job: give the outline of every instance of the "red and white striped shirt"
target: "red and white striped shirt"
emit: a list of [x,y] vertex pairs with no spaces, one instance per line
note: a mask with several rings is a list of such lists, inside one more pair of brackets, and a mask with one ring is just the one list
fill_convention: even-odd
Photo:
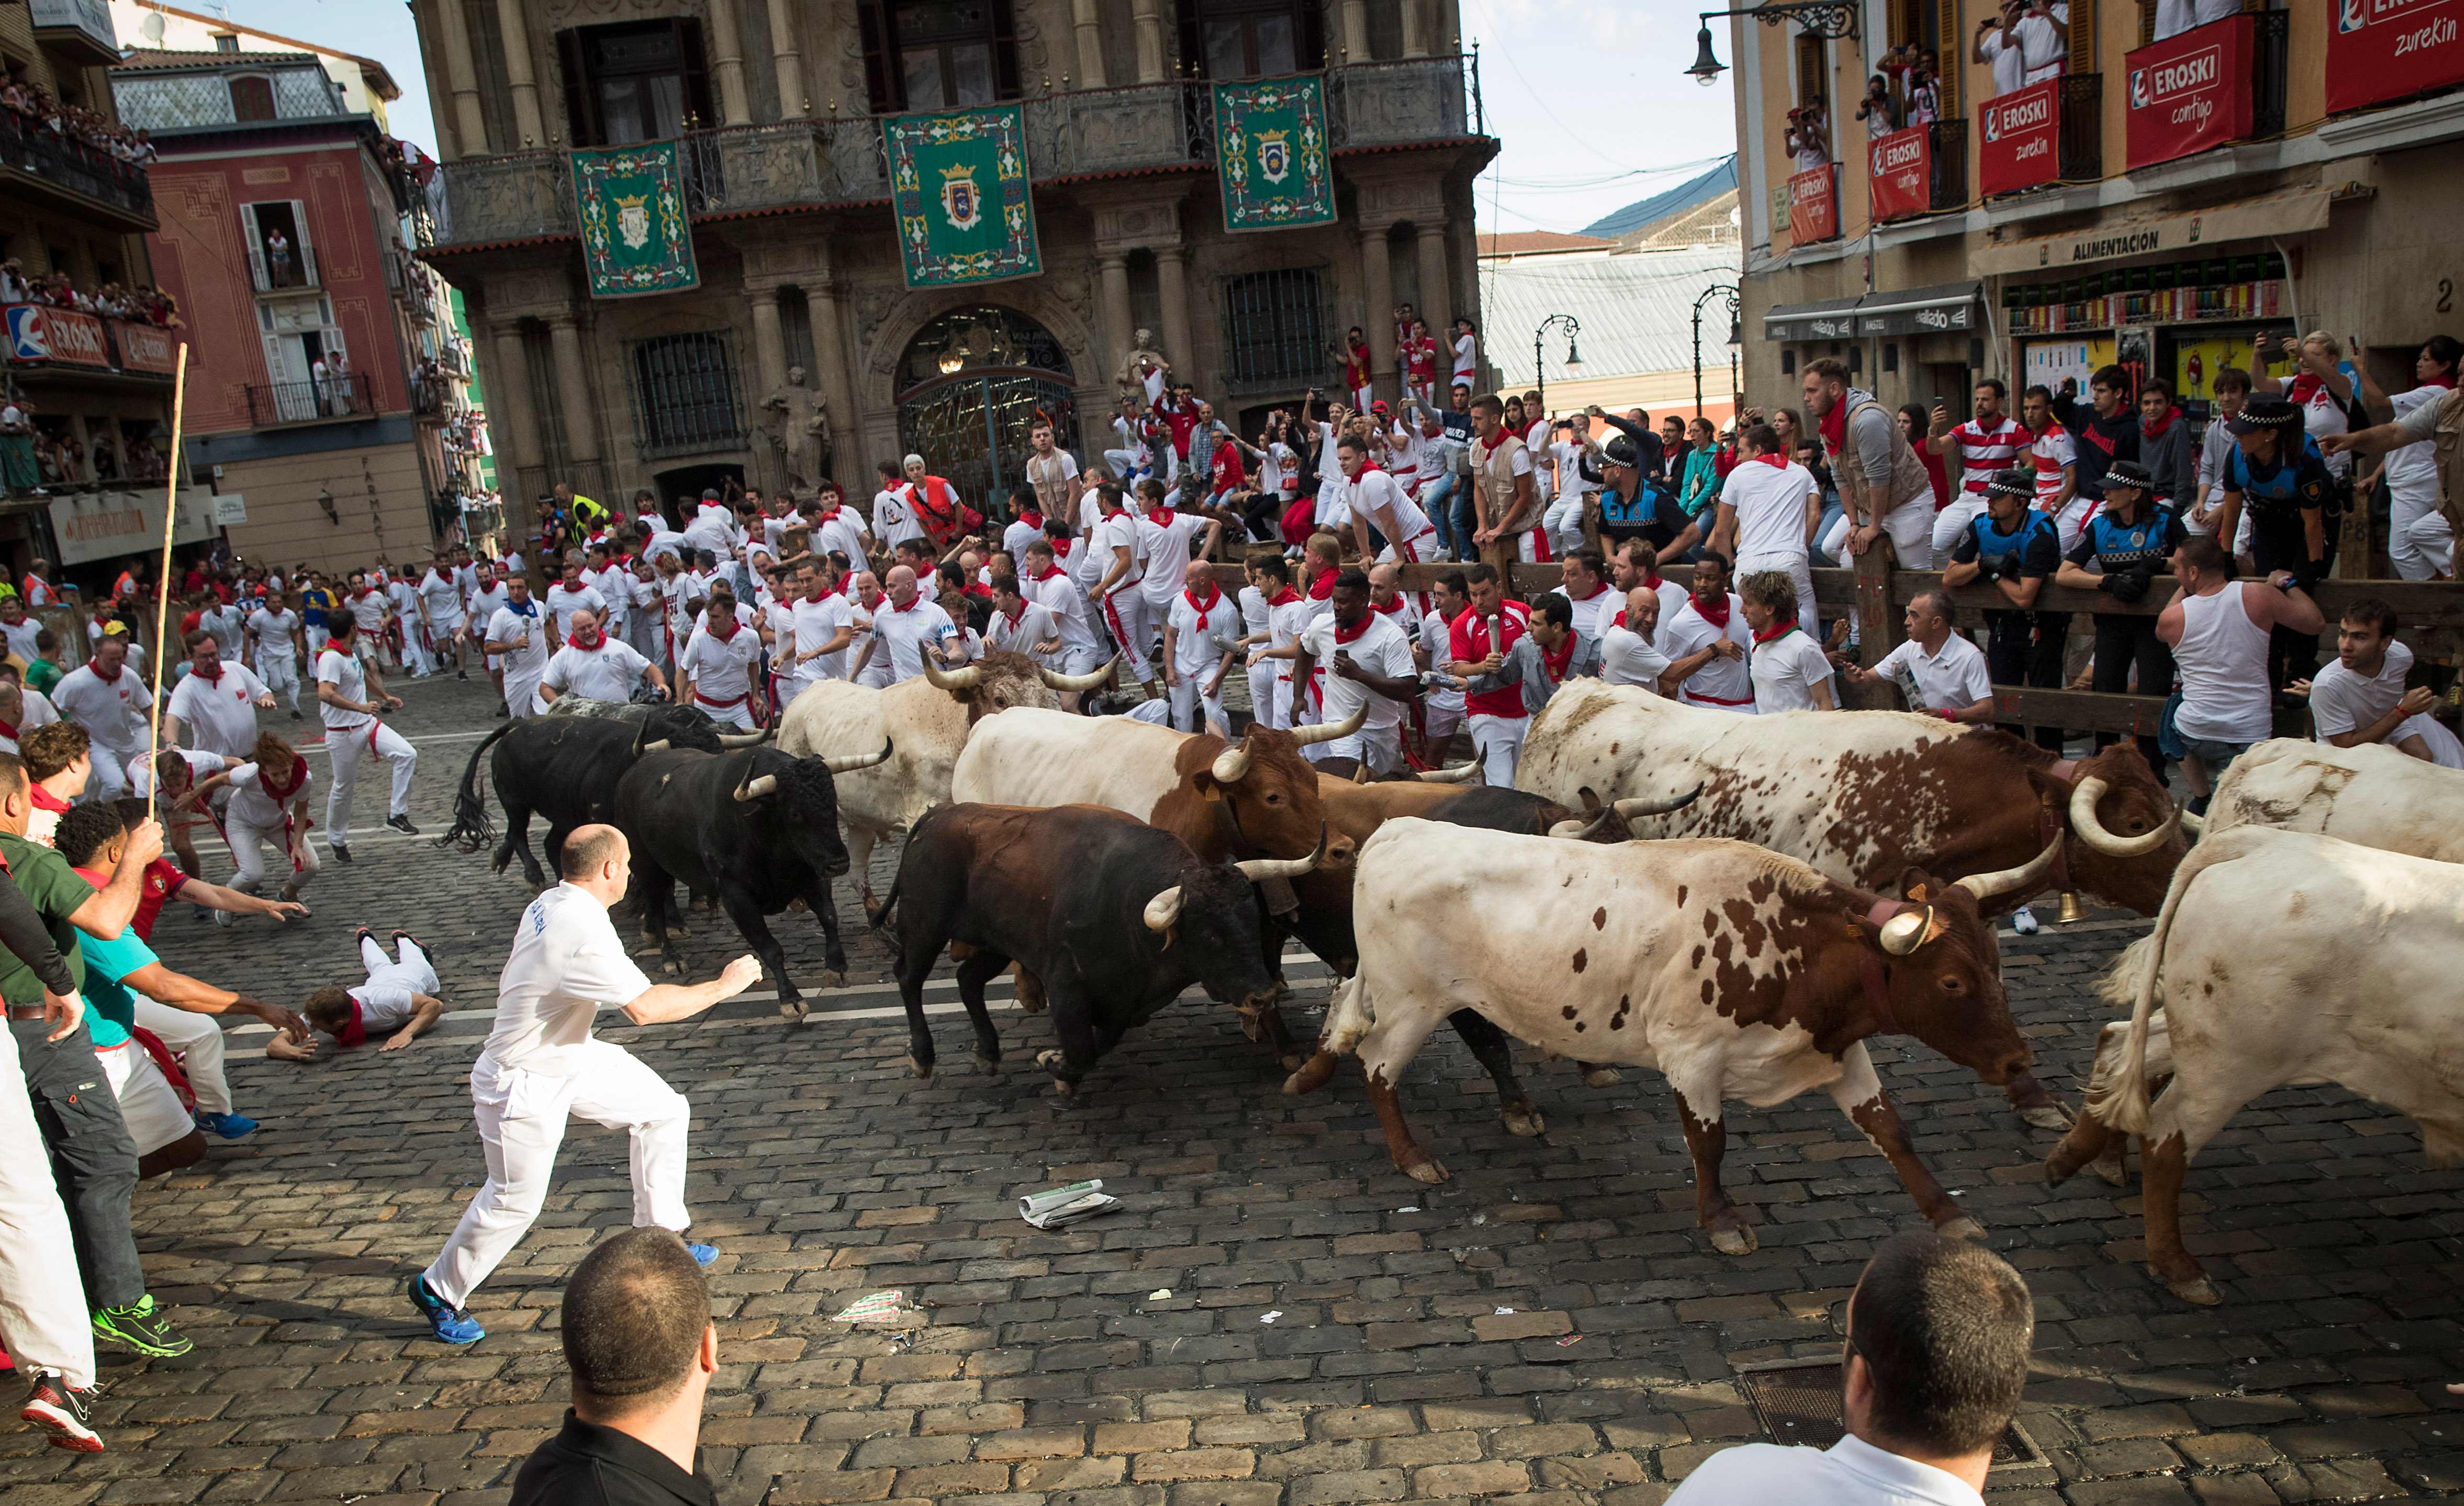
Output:
[[1990,427],[1971,418],[1949,431],[1947,436],[1958,444],[1963,472],[1962,488],[1967,493],[1983,495],[1994,472],[2012,467],[2016,455],[2031,443],[2033,436],[2024,425],[2006,416]]

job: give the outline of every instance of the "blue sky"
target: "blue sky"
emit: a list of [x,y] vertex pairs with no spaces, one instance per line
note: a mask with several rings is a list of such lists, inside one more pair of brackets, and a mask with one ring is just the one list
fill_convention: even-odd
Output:
[[[1693,61],[1697,11],[1672,0],[1601,6],[1581,0],[1459,0],[1466,47],[1478,41],[1487,129],[1503,141],[1503,152],[1478,184],[1478,211],[1482,230],[1576,230],[1603,214],[1682,181],[1733,148],[1733,104],[1727,81],[1705,90],[1682,73]],[[183,10],[225,10],[233,21],[375,57],[385,64],[405,92],[389,112],[395,133],[434,152],[434,136],[414,28],[407,8],[391,0],[228,0],[226,8],[187,0]],[[1721,56],[1731,63],[1725,21],[1713,28]]]

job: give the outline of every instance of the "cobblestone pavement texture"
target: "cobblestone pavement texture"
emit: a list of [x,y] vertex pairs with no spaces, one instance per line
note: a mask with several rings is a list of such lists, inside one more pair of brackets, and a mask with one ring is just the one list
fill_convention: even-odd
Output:
[[[1407,1084],[1410,1111],[1457,1180],[1425,1189],[1391,1170],[1353,1070],[1302,1099],[1223,1009],[1186,1000],[1131,1037],[1068,1102],[1029,1064],[1049,1025],[1002,1006],[1008,1070],[975,1069],[958,1017],[940,1015],[942,1074],[913,1080],[879,947],[845,901],[854,974],[800,1025],[757,999],[690,1025],[607,1030],[693,1098],[695,1230],[724,1251],[714,1272],[723,1364],[703,1433],[706,1468],[730,1504],[939,1500],[952,1506],[1301,1506],[1517,1495],[1534,1506],[1652,1506],[1709,1452],[1760,1432],[1736,1381],[1741,1363],[1837,1353],[1837,1309],[1876,1238],[1917,1218],[1885,1164],[1818,1094],[1768,1112],[1732,1107],[1728,1185],[1762,1220],[1757,1254],[1723,1259],[1697,1230],[1683,1138],[1651,1074],[1591,1091],[1565,1063],[1530,1068],[1550,1129],[1535,1141],[1504,1134],[1485,1077],[1442,1031]],[[0,1431],[0,1495],[10,1505],[282,1499],[377,1503],[502,1500],[520,1459],[559,1424],[566,1394],[556,1333],[560,1285],[589,1240],[628,1217],[624,1141],[576,1122],[540,1224],[473,1301],[489,1338],[450,1352],[411,1320],[401,1286],[433,1253],[482,1173],[464,1084],[484,1023],[468,1017],[403,1052],[285,1066],[235,1042],[234,1087],[262,1130],[138,1194],[136,1217],[154,1290],[198,1346],[185,1359],[110,1366],[102,1456],[70,1457],[25,1430]],[[1993,1091],[1910,1042],[1878,1041],[1875,1054],[1928,1161],[2033,1284],[2039,1315],[2035,1376],[2020,1421],[2043,1460],[1995,1472],[1996,1502],[2304,1502],[2464,1493],[2464,1415],[2439,1383],[2464,1374],[2458,1174],[2428,1167],[2410,1124],[2338,1090],[2277,1091],[2245,1112],[2190,1169],[2185,1219],[2226,1305],[2198,1311],[2170,1300],[2141,1270],[2137,1201],[2088,1176],[2048,1192],[2037,1171],[2052,1136],[2024,1128]],[[524,887],[425,840],[371,832],[312,890],[313,920],[224,929],[175,912],[157,935],[173,965],[289,999],[353,972],[350,928],[407,926],[433,944],[453,1010],[485,1011]],[[2012,998],[2057,1087],[2075,1096],[2101,1012],[2087,986],[2142,922],[2106,917],[2004,944]],[[408,685],[399,724],[423,749],[413,816],[432,835],[490,711],[475,684]],[[1109,1218],[1041,1233],[1017,1217],[1021,1192],[1093,1175],[1127,1205]],[[828,1315],[879,1288],[922,1304],[912,1333],[855,1332]],[[819,981],[819,926],[798,915],[780,924],[792,963]],[[737,950],[702,914],[686,947],[697,977]]]

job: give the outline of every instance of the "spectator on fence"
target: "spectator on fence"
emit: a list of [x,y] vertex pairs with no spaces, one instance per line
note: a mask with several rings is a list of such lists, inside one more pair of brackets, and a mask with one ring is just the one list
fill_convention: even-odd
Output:
[[1850,683],[1860,687],[1888,683],[1898,687],[1910,712],[1929,713],[1950,722],[1991,724],[1995,716],[1990,673],[1983,652],[1955,629],[1955,608],[1944,593],[1929,590],[1910,599],[1903,615],[1906,638],[1869,671],[1841,654],[1836,661]]
[[[2057,575],[2057,584],[2102,593],[2132,607],[2145,601],[2157,574],[2167,570],[2169,557],[2188,536],[2170,510],[2153,500],[2153,478],[2140,461],[2115,461],[2103,476],[2104,502],[2068,552]],[[2172,655],[2156,632],[2156,617],[2143,612],[2094,613],[2096,638],[2092,689],[2101,693],[2123,693],[2134,689],[2141,696],[2168,697],[2174,680]],[[2164,759],[2155,737],[2143,735],[2137,742],[2162,781]],[[2098,746],[2110,745],[2119,734],[2099,732]]]
[[2399,627],[2395,609],[2383,600],[2365,597],[2345,608],[2340,625],[2338,659],[2323,666],[2311,682],[2296,682],[2292,689],[2309,696],[2315,740],[2341,747],[2378,742],[2443,767],[2464,768],[2464,743],[2432,715],[2436,696],[2430,686],[2406,687],[2416,658],[2410,649],[2393,638]]
[[2027,1381],[2033,1336],[2033,1303],[2026,1282],[2007,1262],[1981,1246],[1927,1229],[1904,1231],[1884,1242],[1865,1267],[1846,1306],[1841,1386],[1847,1436],[1828,1451],[1763,1444],[1734,1447],[1703,1461],[1669,1498],[1668,1506],[1759,1506],[1781,1501],[1823,1502],[1830,1506],[1979,1503],[1995,1444],[2015,1412]]
[[[2293,574],[2280,571],[2262,583],[2234,580],[2233,563],[2213,539],[2193,536],[2182,544],[2173,558],[2181,588],[2158,619],[2157,634],[2174,653],[2183,697],[2173,721],[2187,759],[2197,758],[2206,780],[2217,779],[2237,754],[2273,734],[2273,702],[2269,675],[2270,635],[2278,631],[2315,638],[2325,625],[2322,613]],[[2205,814],[2206,796],[2192,801],[2193,813]]]

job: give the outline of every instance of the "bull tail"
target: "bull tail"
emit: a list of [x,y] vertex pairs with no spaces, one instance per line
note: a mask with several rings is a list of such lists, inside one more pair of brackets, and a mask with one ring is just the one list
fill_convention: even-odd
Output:
[[479,763],[491,747],[520,722],[517,719],[496,729],[479,743],[471,757],[456,794],[453,824],[434,844],[441,848],[451,847],[467,853],[477,852],[494,843],[496,837],[489,814],[486,797],[478,779]]
[[902,876],[894,879],[891,889],[876,910],[868,917],[868,923],[873,930],[883,930],[887,928],[899,898]]
[[1350,979],[1338,986],[1331,999],[1324,1022],[1320,1054],[1343,1055],[1353,1053],[1360,1042],[1375,1025],[1375,1012],[1363,972],[1356,971]]
[[2092,1078],[2084,1097],[2086,1111],[2114,1130],[2144,1136],[2151,1114],[2146,1074],[2152,1018],[2159,1006],[2160,978],[2167,940],[2179,907],[2196,875],[2205,869],[2200,854],[2212,849],[2194,850],[2176,872],[2151,933],[2127,948],[2099,986],[2102,996],[2118,1007],[2126,998],[2133,1009],[2118,1068],[2100,1082]]

